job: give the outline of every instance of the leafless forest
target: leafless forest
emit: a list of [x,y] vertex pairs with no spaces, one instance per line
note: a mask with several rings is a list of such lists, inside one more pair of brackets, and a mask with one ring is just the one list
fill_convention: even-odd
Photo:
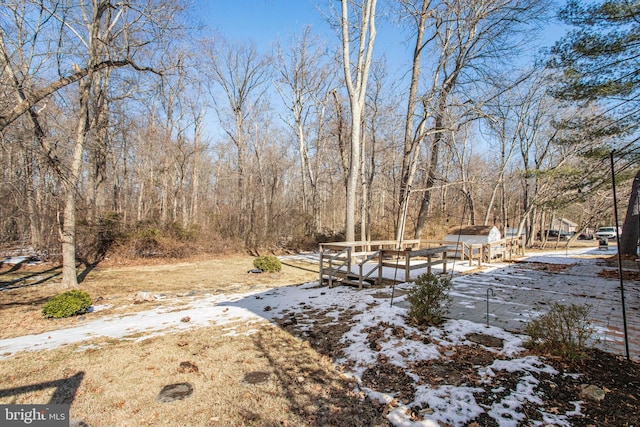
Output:
[[[427,1],[421,0],[319,2],[319,12],[335,30],[334,38],[316,35],[312,26],[273,42],[270,49],[260,50],[253,41],[231,40],[197,25],[197,12],[179,0],[138,0],[124,3],[110,0],[6,0],[0,10],[0,160],[3,185],[0,189],[0,239],[5,247],[30,247],[43,254],[93,262],[116,244],[137,257],[197,250],[303,248],[327,238],[355,239],[407,237],[437,238],[451,225],[488,224],[525,230],[529,241],[554,218],[566,217],[583,228],[605,225],[613,219],[608,151],[619,143],[604,130],[608,124],[593,119],[596,107],[565,103],[553,97],[554,71],[546,66],[543,31],[554,10],[546,0]],[[403,35],[413,54],[403,64],[387,63],[375,28],[383,22]],[[627,201],[633,174],[622,157],[615,160],[619,198]]]

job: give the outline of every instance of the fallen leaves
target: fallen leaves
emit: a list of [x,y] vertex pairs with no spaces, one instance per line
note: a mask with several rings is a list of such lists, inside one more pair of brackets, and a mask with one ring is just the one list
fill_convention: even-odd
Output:
[[197,365],[195,363],[188,361],[184,361],[179,364],[179,366],[177,370],[179,373],[199,373],[199,369]]

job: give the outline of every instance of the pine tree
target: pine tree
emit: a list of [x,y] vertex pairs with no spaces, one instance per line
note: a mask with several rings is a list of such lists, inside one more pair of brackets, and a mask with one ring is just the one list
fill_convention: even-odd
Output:
[[[583,103],[600,102],[613,120],[607,120],[611,128],[599,131],[616,135],[624,142],[621,154],[628,156],[627,161],[635,161],[638,154],[637,132],[640,120],[640,2],[636,0],[610,0],[598,3],[569,0],[559,17],[567,24],[576,28],[553,47],[549,65],[561,72],[560,80],[553,90],[555,96],[561,99]],[[638,195],[640,180],[640,170],[634,180],[620,243],[620,253],[635,256],[640,228]]]

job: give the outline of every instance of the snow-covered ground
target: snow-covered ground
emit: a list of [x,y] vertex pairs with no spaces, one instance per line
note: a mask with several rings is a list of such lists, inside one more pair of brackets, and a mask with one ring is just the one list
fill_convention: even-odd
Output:
[[[554,369],[536,357],[520,355],[524,337],[498,326],[497,307],[507,307],[499,316],[515,318],[506,320],[507,325],[522,323],[526,306],[532,316],[539,310],[513,298],[535,301],[526,295],[535,294],[544,299],[570,302],[559,283],[545,270],[523,269],[518,265],[495,264],[476,274],[454,276],[454,304],[450,318],[443,326],[429,330],[429,343],[388,335],[377,350],[370,348],[365,329],[383,321],[403,329],[406,336],[419,332],[405,322],[406,306],[405,296],[399,291],[392,306],[387,298],[380,298],[380,289],[359,290],[346,287],[330,288],[313,283],[296,286],[274,288],[266,291],[223,295],[197,295],[180,298],[168,307],[162,307],[125,316],[112,316],[91,320],[91,314],[76,327],[40,334],[0,340],[0,358],[7,358],[17,352],[50,349],[99,337],[143,339],[163,334],[211,325],[224,325],[232,335],[238,322],[273,321],[295,311],[298,329],[313,328],[313,319],[307,314],[316,310],[338,321],[338,315],[348,309],[357,312],[350,329],[341,337],[346,346],[345,359],[335,363],[347,367],[348,374],[360,380],[365,371],[374,364],[381,353],[393,364],[403,369],[413,362],[446,358],[448,349],[458,345],[471,344],[466,337],[473,332],[502,339],[502,349],[488,349],[498,356],[493,364],[480,368],[480,376],[488,381],[499,371],[518,371],[522,373],[519,382],[512,392],[488,408],[482,406],[474,399],[474,387],[465,385],[432,387],[416,382],[414,402],[405,402],[389,413],[388,418],[395,426],[436,426],[440,423],[464,425],[484,411],[502,426],[516,426],[523,416],[521,409],[524,404],[540,400],[535,391],[537,380],[534,374],[541,372],[555,373]],[[584,286],[588,286],[610,298],[609,292],[615,291],[617,281],[595,277],[595,272],[602,267],[599,260],[591,257],[587,249],[568,253],[537,254],[529,260],[539,263],[568,264],[582,275],[574,279],[568,269],[563,279],[573,292],[577,289],[577,300],[583,299]],[[567,417],[580,411],[580,403],[576,401],[573,413],[543,413],[544,423],[568,427]],[[433,412],[424,416],[424,420],[412,421],[407,408],[427,403]],[[364,389],[370,398],[385,402],[395,399],[391,391]],[[487,314],[484,308],[488,297],[493,309],[489,313],[490,326],[485,321]],[[612,308],[596,298],[609,312]],[[495,290],[492,295],[486,290],[490,287]],[[465,267],[458,263],[457,271]],[[189,316],[190,322],[180,321]]]

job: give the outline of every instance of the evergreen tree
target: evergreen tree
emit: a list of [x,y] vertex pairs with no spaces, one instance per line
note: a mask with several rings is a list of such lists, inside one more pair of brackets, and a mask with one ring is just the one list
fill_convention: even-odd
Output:
[[[625,155],[628,162],[637,162],[638,151],[637,132],[640,116],[640,0],[610,0],[599,3],[570,0],[560,14],[560,19],[576,28],[553,47],[550,66],[561,71],[561,77],[554,89],[554,95],[561,99],[583,103],[600,102],[612,120],[606,120],[610,128],[597,130],[603,133],[617,136],[622,142],[619,153]],[[638,195],[640,179],[640,170],[634,179],[619,248],[622,254],[635,256],[640,228]]]

